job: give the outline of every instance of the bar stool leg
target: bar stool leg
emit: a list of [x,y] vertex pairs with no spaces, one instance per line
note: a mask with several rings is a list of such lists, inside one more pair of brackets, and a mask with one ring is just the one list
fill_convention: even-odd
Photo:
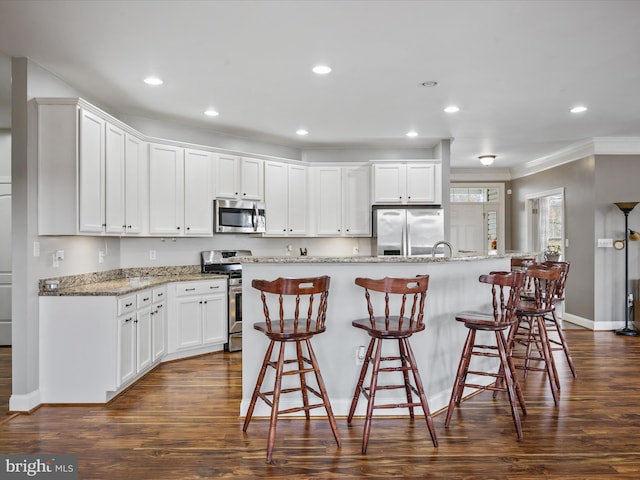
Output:
[[512,417],[517,431],[518,440],[522,440],[523,436],[521,424],[516,401],[516,391],[519,387],[513,371],[511,368],[511,363],[507,354],[507,345],[502,331],[496,331],[495,334],[502,367],[503,365],[504,379],[509,399]]
[[370,363],[373,350],[375,342],[375,338],[371,338],[365,355],[357,384],[355,390],[350,409],[347,421],[349,424],[352,421],[357,405],[360,396],[363,391],[363,387],[365,378]]
[[[438,443],[435,428],[428,404],[427,399],[419,373],[414,355],[409,342],[407,338],[401,340],[405,344],[410,366],[412,371],[415,384],[419,394],[422,407],[425,418],[434,447],[438,447]],[[408,375],[406,380],[408,381]]]
[[471,352],[475,339],[475,330],[471,329],[470,328],[462,351],[461,358],[458,368],[455,381],[450,400],[445,421],[445,427],[449,426],[455,407],[460,405],[471,357]]
[[557,332],[560,340],[559,342],[563,350],[571,371],[574,378],[578,377],[577,376],[576,371],[572,357],[562,328],[559,323],[555,310],[552,313],[552,317],[550,320],[552,321]]
[[[398,341],[399,354],[401,359],[403,378],[404,376],[404,381],[407,403],[412,404],[413,402],[411,389],[410,384],[408,368],[414,369],[413,365],[409,359],[409,364],[408,366],[407,357],[407,352],[404,345],[407,340],[400,338]],[[414,410],[413,406],[409,406],[410,418],[414,420]],[[415,371],[414,373],[414,380],[415,378]],[[408,342],[407,345],[408,348]]]
[[275,441],[280,396],[283,370],[284,366],[285,344],[281,342],[277,362],[275,380],[269,429],[267,451],[267,463],[272,463],[272,454]]
[[261,368],[259,374],[252,396],[248,410],[246,414],[243,428],[243,432],[246,432],[251,421],[252,417],[259,393],[261,389],[268,365],[270,361],[275,342],[271,340],[264,357],[263,363]]
[[559,379],[555,365],[555,363],[547,335],[544,318],[543,316],[539,316],[536,320],[541,346],[547,374],[555,405],[558,406]]
[[301,392],[304,408],[305,406],[305,416],[308,421],[310,418],[310,413],[308,407],[309,405],[307,388],[305,375],[303,371],[305,367],[303,358],[303,354],[301,342],[297,341],[296,344],[296,351],[298,367],[301,388]]
[[[321,374],[313,348],[312,348],[310,340],[306,339],[306,343],[307,349],[312,366],[324,405],[331,428],[338,447],[341,447],[341,440],[338,431],[337,425],[331,406],[324,382]],[[307,409],[307,417],[309,417]]]
[[382,339],[376,339],[375,355],[373,361],[373,365],[369,390],[367,408],[364,426],[362,446],[362,454],[366,453],[371,427],[377,384],[378,377],[381,360],[381,355]]

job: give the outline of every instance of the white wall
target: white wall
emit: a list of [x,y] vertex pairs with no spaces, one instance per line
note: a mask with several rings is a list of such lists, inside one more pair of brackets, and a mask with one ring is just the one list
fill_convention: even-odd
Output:
[[10,183],[11,169],[11,131],[8,129],[0,129],[0,183]]

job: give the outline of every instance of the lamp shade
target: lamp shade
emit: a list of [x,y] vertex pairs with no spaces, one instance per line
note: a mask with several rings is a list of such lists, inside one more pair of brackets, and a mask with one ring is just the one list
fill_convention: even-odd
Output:
[[624,213],[628,213],[632,211],[636,205],[640,202],[615,202],[614,204]]
[[496,157],[495,155],[483,155],[478,157],[483,166],[487,166],[491,165],[494,161]]

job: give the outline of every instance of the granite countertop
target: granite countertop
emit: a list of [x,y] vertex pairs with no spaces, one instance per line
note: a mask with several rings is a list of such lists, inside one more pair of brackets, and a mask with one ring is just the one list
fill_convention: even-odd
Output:
[[[124,295],[173,282],[212,280],[221,278],[226,279],[226,275],[206,274],[200,273],[200,266],[188,266],[184,267],[157,267],[145,269],[136,268],[111,270],[106,272],[100,272],[39,280],[39,296],[115,296]],[[57,281],[59,286],[56,291],[47,290],[46,284],[52,281]]]
[[435,256],[437,257],[425,256],[416,256],[412,257],[396,256],[358,256],[342,257],[320,256],[282,256],[262,257],[258,256],[246,257],[236,257],[237,260],[243,263],[445,263],[488,259],[505,258],[505,255],[479,255],[474,253],[472,254],[459,254],[453,257]]

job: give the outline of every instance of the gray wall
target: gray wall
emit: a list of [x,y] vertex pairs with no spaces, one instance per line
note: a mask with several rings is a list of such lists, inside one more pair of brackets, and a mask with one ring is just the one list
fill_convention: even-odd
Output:
[[528,195],[564,187],[565,191],[565,236],[570,242],[565,251],[567,261],[571,262],[570,275],[566,290],[565,312],[590,320],[594,320],[594,249],[595,235],[594,230],[595,182],[594,169],[595,161],[593,157],[589,157],[529,176],[513,180],[511,184],[511,245],[513,250],[527,250],[527,226],[526,199]]

